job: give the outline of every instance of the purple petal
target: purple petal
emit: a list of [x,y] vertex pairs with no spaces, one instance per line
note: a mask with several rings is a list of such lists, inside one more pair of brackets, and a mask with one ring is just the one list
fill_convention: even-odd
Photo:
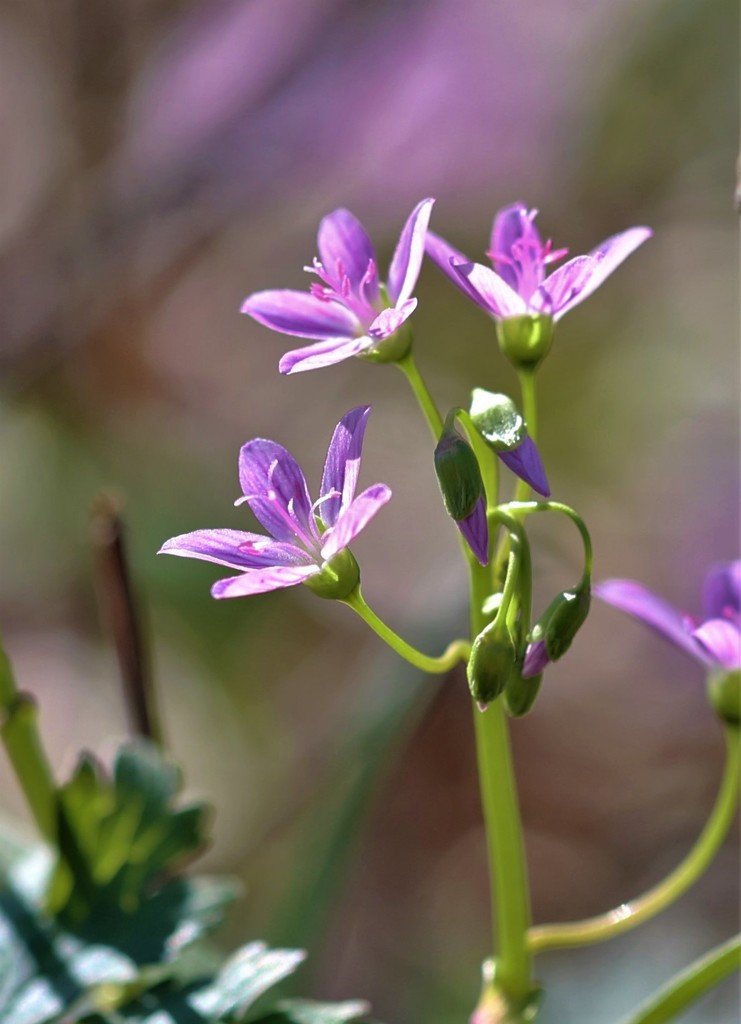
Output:
[[390,265],[387,282],[388,295],[394,305],[399,306],[409,299],[418,279],[425,250],[425,239],[434,199],[428,198],[419,203],[414,209],[404,225]]
[[259,534],[228,529],[199,530],[172,538],[164,543],[159,552],[204,560],[237,569],[271,566],[305,565],[311,561],[310,556],[303,550],[293,545],[273,540]]
[[290,351],[284,354],[279,363],[279,371],[284,374],[288,374],[321,368],[335,364],[357,355],[372,346],[372,340],[367,336],[363,335],[358,337],[333,339],[319,342],[313,345]]
[[710,619],[702,625],[691,634],[713,660],[728,671],[741,669],[741,631],[738,626],[725,619]]
[[489,268],[477,263],[468,263],[464,264],[453,264],[453,268],[468,284],[475,299],[479,305],[492,315],[501,319],[525,314],[528,310],[527,303],[497,274]]
[[391,497],[392,491],[385,484],[375,484],[368,488],[355,498],[349,506],[341,512],[334,526],[327,531],[321,551],[322,558],[327,560],[348,546],[380,509]]
[[487,565],[489,561],[489,536],[486,512],[486,501],[482,496],[476,504],[469,516],[456,522],[457,526],[480,565]]
[[285,289],[259,292],[247,297],[240,310],[262,324],[278,332],[305,338],[343,340],[355,337],[360,326],[356,316],[338,302],[323,300],[309,293]]
[[522,678],[530,678],[543,672],[550,662],[547,654],[545,641],[537,641],[529,644],[526,653],[521,672]]
[[314,522],[307,485],[302,470],[290,452],[275,442],[264,439],[255,439],[245,444],[241,449],[239,459],[239,478],[243,493],[253,513],[264,528],[276,539],[293,543],[297,539],[305,544],[313,545],[318,536]]
[[308,566],[278,566],[270,568],[248,570],[238,576],[218,581],[211,588],[211,595],[217,599],[249,596],[287,587],[293,586],[320,572],[320,565],[313,564]]
[[384,309],[375,319],[368,329],[368,334],[375,339],[382,340],[395,333],[402,324],[409,318],[416,308],[417,304],[417,298],[407,299],[400,307]]
[[546,280],[530,297],[529,304],[531,311],[544,313],[557,319],[569,305],[584,289],[595,271],[595,264],[590,256],[583,255],[574,258],[552,273]]
[[702,605],[705,618],[728,617],[729,613],[737,616],[741,615],[741,560],[737,560],[713,568],[707,575],[703,585],[702,594]]
[[451,282],[460,290],[475,302],[479,303],[479,298],[466,279],[462,278],[454,268],[455,264],[467,264],[471,262],[468,257],[453,247],[434,232],[428,231],[426,235],[425,250],[427,254]]
[[[366,231],[354,215],[345,209],[338,209],[323,218],[318,231],[318,247],[320,260],[326,273],[336,283],[338,290],[342,291],[342,274],[347,275],[353,292],[358,293],[371,262],[377,264],[375,251]],[[375,294],[367,296],[372,302],[377,298],[378,278],[375,277]]]
[[622,579],[611,579],[594,585],[593,593],[602,600],[637,618],[675,645],[696,659],[708,664],[710,659],[693,639],[686,625],[686,618],[672,605],[654,592],[634,581]]
[[371,406],[362,406],[349,411],[339,422],[336,427],[328,449],[322,477],[320,498],[325,498],[318,507],[318,512],[323,523],[328,527],[334,526],[341,511],[347,508],[353,500],[359,473],[364,435]]
[[530,437],[526,436],[522,443],[515,449],[508,451],[497,451],[498,455],[508,468],[527,483],[537,492],[545,497],[549,497],[551,493],[543,464],[536,446]]
[[[648,227],[635,227],[607,239],[589,253],[587,258],[591,260],[589,273],[584,275],[580,272],[570,297],[564,296],[558,304],[554,313],[555,320],[559,318],[594,292],[613,271],[634,251],[653,234]],[[573,260],[554,272],[545,282],[545,287],[549,290],[557,286],[552,283],[554,278],[568,271],[569,266],[577,261]]]
[[523,203],[517,202],[499,211],[493,223],[490,244],[490,256],[493,262],[495,272],[514,290],[522,297],[528,299],[544,279],[543,243],[534,222],[535,211],[529,211]]

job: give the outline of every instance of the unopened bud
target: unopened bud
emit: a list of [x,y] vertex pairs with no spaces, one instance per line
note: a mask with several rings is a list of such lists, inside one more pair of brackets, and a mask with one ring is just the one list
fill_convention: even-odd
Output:
[[708,677],[708,694],[712,707],[718,715],[726,724],[736,726],[741,725],[741,669],[734,669],[730,670],[718,669]]
[[531,710],[540,689],[543,677],[542,673],[526,678],[519,673],[512,676],[505,689],[505,701],[507,710],[512,717],[522,717]]
[[434,456],[435,470],[447,513],[456,521],[460,521],[470,516],[484,492],[484,486],[478,462],[470,445],[453,428],[446,428],[435,449]]
[[476,428],[490,447],[498,452],[514,450],[522,444],[527,435],[525,423],[515,404],[508,396],[476,388],[472,393],[469,415]]
[[526,314],[518,316],[508,317],[497,321],[497,334],[501,351],[517,369],[533,370],[545,357],[549,351],[553,340],[554,326],[553,318],[545,314],[533,315]]
[[468,681],[472,696],[480,706],[487,705],[502,693],[513,675],[518,674],[518,659],[516,646],[506,626],[495,621],[486,627],[474,640],[467,668]]
[[545,646],[545,651],[550,661],[556,661],[566,653],[578,631],[586,620],[590,606],[590,589],[588,584],[583,582],[573,589],[562,592],[550,604],[531,631],[530,639],[532,644],[543,642]]

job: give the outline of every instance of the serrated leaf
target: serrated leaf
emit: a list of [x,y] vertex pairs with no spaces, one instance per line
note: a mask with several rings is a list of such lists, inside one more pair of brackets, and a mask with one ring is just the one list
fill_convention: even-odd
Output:
[[180,772],[151,744],[139,741],[122,746],[116,757],[112,779],[108,777],[90,753],[82,755],[71,779],[60,788],[58,817],[60,856],[49,888],[48,905],[65,923],[77,926],[93,915],[131,914],[150,899],[160,880],[205,846],[205,806],[198,804],[175,810],[172,804],[181,787]]

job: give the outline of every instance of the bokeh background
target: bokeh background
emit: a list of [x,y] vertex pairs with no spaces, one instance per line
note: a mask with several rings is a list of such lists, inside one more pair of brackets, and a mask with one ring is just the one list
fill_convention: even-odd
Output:
[[[366,996],[387,1024],[452,1024],[466,1020],[477,996],[479,963],[488,950],[486,878],[467,689],[462,673],[434,683],[398,663],[347,611],[300,590],[219,604],[208,597],[215,567],[154,556],[163,539],[201,526],[241,526],[247,513],[235,508],[237,448],[254,435],[286,443],[317,482],[332,426],[353,404],[373,404],[362,480],[390,483],[395,497],[357,544],[367,597],[399,630],[431,651],[440,650],[465,622],[465,582],[454,531],[442,511],[432,472],[429,439],[398,372],[356,361],[292,378],[279,378],[276,361],[291,343],[238,314],[245,294],[266,287],[304,287],[320,216],[345,204],[366,223],[385,265],[404,219],[419,198],[436,196],[433,227],[468,254],[481,259],[495,208],[519,198],[540,209],[540,230],[576,255],[631,224],[649,223],[656,235],[562,325],[542,375],[541,446],[555,494],[580,509],[594,533],[597,576],[634,576],[694,612],[705,567],[738,553],[738,257],[733,204],[737,89],[737,12],[731,0],[524,0],[4,0],[0,5],[0,566],[0,624],[21,683],[40,698],[43,732],[60,774],[84,745],[104,755],[127,730],[115,659],[96,606],[89,532],[90,505],[101,488],[113,488],[124,503],[132,571],[145,618],[166,733],[191,790],[215,803],[214,843],[202,866],[242,876],[247,892],[223,938],[234,943],[254,937],[311,948],[301,991],[327,998]],[[657,881],[687,851],[712,805],[722,763],[720,728],[707,707],[700,668],[612,609],[597,606],[569,656],[549,671],[535,712],[513,727],[537,921],[565,919],[606,910]],[[544,955],[538,971],[548,990],[543,1024],[609,1024],[738,923],[737,847],[730,840],[703,881],[659,920],[604,947]],[[472,385],[516,392],[488,319],[425,265],[414,322],[418,361],[442,407],[463,404]],[[539,522],[534,530],[540,606],[579,572],[579,544],[567,527]],[[731,981],[685,1018],[695,1024],[736,1020],[738,996]],[[20,797],[3,759],[0,767],[3,818],[25,828]]]

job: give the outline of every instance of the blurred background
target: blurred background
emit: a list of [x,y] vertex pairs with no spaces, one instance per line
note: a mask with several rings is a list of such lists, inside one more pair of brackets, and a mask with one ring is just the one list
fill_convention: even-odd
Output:
[[[581,510],[595,536],[596,575],[637,577],[688,611],[696,611],[705,567],[738,554],[738,268],[733,200],[737,110],[737,12],[731,0],[553,0],[547,4],[463,0],[4,0],[0,4],[0,381],[0,625],[22,686],[39,697],[42,729],[57,771],[67,773],[83,745],[105,755],[127,729],[116,662],[96,605],[88,512],[100,488],[113,489],[124,505],[132,572],[144,615],[167,738],[192,791],[217,805],[214,845],[201,865],[243,877],[247,896],[232,915],[225,943],[254,937],[311,948],[301,992],[325,998],[366,997],[386,1024],[453,1024],[466,1020],[477,998],[480,960],[488,953],[486,876],[467,687],[462,673],[434,683],[401,664],[346,610],[299,589],[248,600],[215,603],[208,594],[217,567],[154,556],[165,538],[200,527],[250,526],[247,511],[235,508],[237,448],[252,436],[272,437],[291,448],[316,486],[333,425],[354,404],[373,404],[361,483],[387,482],[395,496],[356,545],[368,601],[402,633],[434,653],[464,627],[466,586],[456,536],[439,503],[425,428],[397,371],[353,360],[317,373],[279,378],[277,360],[293,343],[238,314],[246,294],[267,287],[305,287],[320,216],[344,204],[366,223],[385,268],[405,217],[420,198],[434,196],[433,228],[472,257],[482,259],[495,209],[518,198],[540,209],[540,231],[577,255],[632,224],[649,224],[656,233],[593,297],[563,321],[541,377],[541,447],[555,496]],[[613,609],[597,606],[567,658],[549,671],[534,713],[512,727],[538,922],[599,913],[652,885],[687,852],[712,806],[722,765],[721,729],[707,707],[701,669]],[[590,950],[547,954],[537,966],[548,993],[542,1024],[609,1024],[737,925],[737,847],[729,840],[705,879],[675,907],[639,931]],[[425,264],[414,321],[418,362],[442,408],[464,403],[472,385],[517,393],[488,319]],[[579,542],[567,525],[533,523],[539,608],[580,573]],[[737,990],[731,981],[685,1017],[696,1024],[737,1019]],[[0,757],[2,818],[26,829],[19,792]]]

